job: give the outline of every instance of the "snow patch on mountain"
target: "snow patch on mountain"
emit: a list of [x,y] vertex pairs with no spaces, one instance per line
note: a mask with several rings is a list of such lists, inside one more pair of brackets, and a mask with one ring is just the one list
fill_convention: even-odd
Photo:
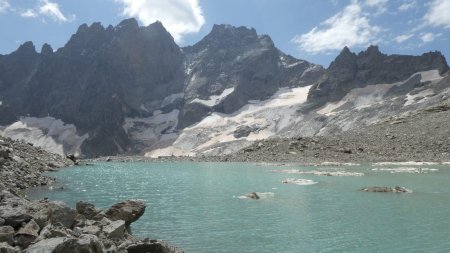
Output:
[[[225,153],[231,153],[243,147],[242,144],[252,141],[265,139],[275,135],[289,125],[302,119],[297,116],[298,106],[306,102],[310,86],[305,87],[291,88],[282,88],[269,99],[262,101],[252,101],[233,114],[213,113],[195,125],[184,129],[171,147],[154,150],[146,153],[146,156],[152,157],[178,155],[192,155],[200,152],[212,154]],[[247,137],[236,138],[233,133],[241,126],[247,126],[254,130]],[[236,143],[236,145],[229,145],[224,150],[220,145],[225,143]]]
[[8,126],[0,127],[0,135],[17,140],[22,140],[31,143],[36,146],[38,146],[50,152],[57,153],[63,155],[70,153],[77,155],[81,154],[80,150],[82,143],[89,137],[88,133],[81,136],[77,135],[77,128],[72,124],[65,124],[62,120],[51,117],[38,118],[32,117],[22,117],[20,120]]
[[229,95],[234,92],[234,87],[230,88],[228,88],[223,91],[220,95],[216,95],[210,96],[208,100],[205,100],[197,98],[190,102],[193,103],[199,103],[205,105],[209,107],[212,107],[219,104]]

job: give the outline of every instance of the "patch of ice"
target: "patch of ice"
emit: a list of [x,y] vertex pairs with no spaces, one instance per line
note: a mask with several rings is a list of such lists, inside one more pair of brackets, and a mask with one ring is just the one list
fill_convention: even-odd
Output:
[[288,178],[286,179],[281,181],[282,183],[287,184],[305,185],[310,185],[317,184],[318,182],[308,179],[302,179]]
[[88,133],[82,136],[78,136],[76,126],[72,124],[65,124],[62,120],[51,117],[38,118],[32,117],[22,117],[20,120],[0,130],[0,135],[14,139],[29,142],[48,151],[63,155],[67,153],[71,153],[78,156],[81,155],[81,144],[89,137]]
[[420,174],[425,174],[431,172],[435,172],[439,171],[438,169],[428,168],[407,167],[400,167],[398,168],[373,168],[372,171],[387,171],[394,174],[395,173],[401,173]]
[[439,70],[431,70],[427,71],[419,72],[419,73],[421,76],[421,82],[433,81],[438,80],[444,78],[439,74]]
[[234,92],[234,87],[230,88],[228,88],[223,91],[220,95],[216,95],[210,96],[208,100],[205,100],[197,98],[191,101],[190,103],[199,103],[205,105],[209,107],[212,107],[219,104],[229,95]]
[[422,162],[410,161],[408,162],[380,162],[372,164],[372,166],[387,166],[391,165],[398,166],[415,166],[432,165],[436,165],[439,163],[433,162]]
[[291,169],[293,170],[274,170],[270,172],[293,174],[310,174],[320,176],[364,176],[364,173],[356,172],[336,171],[318,171],[316,170],[306,171]]

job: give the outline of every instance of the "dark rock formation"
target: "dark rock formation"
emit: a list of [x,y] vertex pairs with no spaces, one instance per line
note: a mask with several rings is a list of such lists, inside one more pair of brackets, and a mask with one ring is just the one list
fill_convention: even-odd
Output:
[[327,102],[332,102],[337,101],[344,97],[351,89],[375,84],[388,83],[393,83],[404,80],[408,78],[415,73],[422,71],[438,69],[440,74],[445,73],[449,68],[445,58],[439,51],[426,53],[420,56],[394,55],[387,55],[380,52],[377,46],[371,46],[366,50],[358,54],[352,53],[346,46],[341,52],[326,71],[326,74],[311,89],[308,98],[309,102],[320,106]]
[[[209,113],[214,111],[226,113],[232,113],[244,105],[250,100],[263,100],[273,95],[278,88],[291,86],[298,87],[315,80],[324,72],[322,67],[286,55],[277,49],[269,36],[257,34],[255,28],[237,27],[227,25],[214,25],[213,29],[206,37],[196,44],[182,49],[186,55],[187,75],[185,83],[185,103],[180,118],[179,129],[198,121]],[[193,101],[196,99],[209,100],[212,95],[220,96],[225,90],[231,88],[235,89],[231,94],[211,105],[206,105]]]

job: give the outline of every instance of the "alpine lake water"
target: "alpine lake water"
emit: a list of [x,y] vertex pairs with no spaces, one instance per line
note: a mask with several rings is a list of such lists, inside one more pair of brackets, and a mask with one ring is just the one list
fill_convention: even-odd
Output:
[[[395,165],[307,166],[234,163],[116,163],[111,162],[64,169],[49,175],[57,178],[62,190],[56,184],[53,189],[45,188],[32,189],[28,194],[31,199],[40,199],[47,197],[52,200],[62,200],[74,207],[78,200],[93,202],[97,207],[106,208],[115,203],[132,198],[144,199],[148,205],[145,214],[132,225],[134,235],[162,239],[191,253],[278,252],[450,252],[450,165],[407,165],[414,168],[428,168],[434,170],[427,173],[394,173],[375,168],[396,168],[405,166]],[[277,173],[272,170],[301,170],[362,172],[365,176],[322,176],[311,174],[295,174]],[[361,192],[361,188],[368,186],[393,186],[397,185],[411,189],[413,193],[381,193]],[[314,180],[317,184],[307,185],[283,184],[285,178],[300,178]],[[253,192],[260,192],[261,200],[245,199],[238,197]]]

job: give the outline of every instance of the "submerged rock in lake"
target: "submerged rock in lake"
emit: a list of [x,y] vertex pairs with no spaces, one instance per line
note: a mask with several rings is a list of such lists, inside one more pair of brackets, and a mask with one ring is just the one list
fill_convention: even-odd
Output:
[[412,190],[406,188],[404,187],[396,186],[394,187],[366,187],[361,189],[361,191],[370,192],[376,192],[393,193],[412,193]]
[[252,199],[256,199],[254,200],[260,199],[259,195],[255,192],[253,192],[248,194],[247,193],[246,197]]

